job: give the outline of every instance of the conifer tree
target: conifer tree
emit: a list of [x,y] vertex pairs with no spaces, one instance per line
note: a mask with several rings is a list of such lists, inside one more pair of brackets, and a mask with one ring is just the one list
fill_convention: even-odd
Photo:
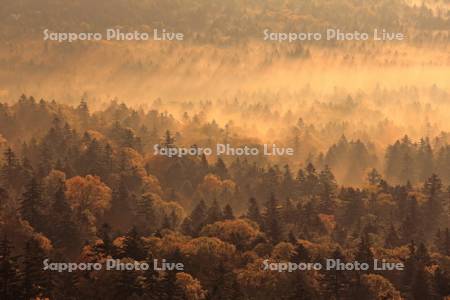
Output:
[[424,184],[424,191],[428,198],[427,204],[426,215],[426,225],[428,230],[434,232],[436,227],[439,226],[440,218],[442,214],[442,183],[440,179],[436,174],[432,174],[426,181]]
[[373,269],[373,265],[374,257],[373,253],[371,249],[371,243],[369,234],[365,231],[364,231],[360,238],[360,242],[358,246],[357,252],[355,256],[356,261],[363,263],[362,262],[368,263],[367,264],[371,267],[368,269]]
[[262,224],[262,218],[258,203],[257,203],[256,199],[252,197],[252,198],[249,199],[248,209],[247,210],[246,217],[260,225]]
[[319,179],[317,175],[316,170],[312,163],[309,163],[306,168],[305,186],[305,190],[307,195],[312,196],[316,194],[319,182]]
[[142,290],[141,286],[138,281],[138,275],[136,271],[132,270],[124,270],[119,272],[119,275],[116,283],[114,287],[116,288],[115,295],[116,299],[133,299],[133,297],[138,297],[142,295]]
[[[138,201],[137,206],[137,221],[139,225],[140,230],[145,234],[149,234],[156,230],[158,226],[155,213],[153,201],[154,201],[153,196],[149,193],[141,196]],[[126,204],[125,199],[121,198],[116,198],[115,204],[123,208]],[[116,197],[123,197],[127,194],[125,186],[117,192]],[[119,213],[118,211],[115,212]]]
[[206,220],[206,224],[210,224],[214,223],[223,219],[223,215],[219,205],[216,199],[215,198],[212,204],[209,208],[207,214]]
[[133,226],[126,236],[125,236],[123,248],[123,255],[121,256],[131,258],[139,261],[145,259],[146,255],[144,246],[142,241],[135,226]]
[[214,166],[214,174],[218,175],[222,180],[228,179],[229,177],[228,170],[223,160],[219,157],[217,160],[216,164]]
[[283,196],[285,197],[289,197],[293,196],[295,184],[294,178],[293,180],[292,175],[290,168],[288,164],[287,163],[284,167],[285,171],[283,175],[282,188]]
[[418,267],[415,273],[413,282],[411,292],[413,299],[418,300],[428,300],[435,299],[434,294],[433,288],[431,283],[429,274],[426,270],[424,264],[418,264]]
[[[324,296],[328,299],[348,299],[349,286],[350,282],[349,283],[348,273],[333,269],[330,270],[325,270],[322,282],[323,288],[323,292]],[[338,247],[332,254],[332,259],[339,260],[343,263],[347,262],[344,256]]]
[[226,204],[223,210],[223,219],[226,220],[234,220],[235,218],[233,211],[233,210],[230,204]]
[[434,275],[434,282],[433,286],[437,287],[436,288],[436,292],[439,296],[443,298],[449,295],[450,295],[450,273],[449,271],[445,271],[439,267],[435,270]]
[[385,239],[385,247],[388,248],[394,248],[400,246],[401,242],[396,230],[393,224],[391,223],[390,227]]
[[0,298],[7,300],[16,300],[20,292],[20,285],[19,287],[20,279],[19,267],[17,261],[18,257],[13,255],[13,247],[5,234],[3,238],[0,242]]
[[22,218],[30,223],[34,227],[39,229],[39,227],[42,223],[42,215],[41,211],[42,205],[42,194],[40,185],[36,177],[33,177],[26,187],[25,191],[22,196],[21,211]]
[[21,289],[22,291],[23,299],[34,299],[34,297],[42,297],[40,298],[50,297],[52,285],[51,274],[42,269],[42,264],[46,256],[38,241],[31,237],[26,243],[24,254]]
[[[167,270],[163,276],[161,283],[161,295],[160,299],[167,300],[185,300],[185,295],[184,291],[177,282],[177,276],[178,270],[174,269],[175,270]],[[177,249],[169,256],[169,261],[176,262],[181,262],[181,255],[179,249]]]
[[278,202],[274,195],[272,194],[266,204],[265,210],[264,221],[264,228],[267,234],[270,238],[273,243],[276,244],[283,240],[283,233],[281,215],[280,211],[280,207],[278,206]]
[[183,223],[183,228],[185,233],[193,236],[197,236],[199,233],[202,227],[206,224],[207,216],[207,208],[205,203],[202,199],[193,210],[188,218],[185,219]]
[[109,224],[105,223],[104,223],[99,230],[98,235],[98,236],[102,241],[103,243],[98,248],[97,246],[95,250],[100,254],[100,253],[106,256],[111,255],[112,257],[115,253],[115,249],[113,243],[113,241],[111,235],[111,228]]
[[20,184],[21,168],[20,163],[15,154],[9,146],[3,153],[3,164],[0,169],[0,181],[5,188],[17,188],[19,182]]
[[56,247],[66,247],[66,249],[70,249],[75,247],[79,242],[79,238],[77,226],[73,220],[71,208],[70,207],[65,196],[64,183],[61,184],[54,196],[54,200],[52,206],[52,212],[53,212],[51,216],[52,222],[50,230],[52,239]]
[[162,293],[163,293],[160,280],[159,272],[154,269],[154,258],[150,250],[147,257],[146,261],[149,266],[148,270],[144,271],[144,282],[143,287],[145,299],[152,300],[157,300],[162,298]]

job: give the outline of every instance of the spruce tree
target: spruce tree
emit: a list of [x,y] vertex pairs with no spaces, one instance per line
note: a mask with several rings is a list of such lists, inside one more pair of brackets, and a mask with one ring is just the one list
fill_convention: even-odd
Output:
[[233,211],[233,210],[230,204],[226,204],[223,210],[223,219],[226,220],[234,220],[235,218]]
[[111,235],[111,228],[109,224],[105,223],[101,226],[101,227],[98,232],[98,236],[102,241],[102,242],[101,246],[97,246],[95,250],[98,254],[102,254],[106,256],[113,256],[115,253],[115,249]]
[[432,174],[426,181],[423,189],[428,198],[426,209],[426,215],[425,222],[428,230],[434,232],[437,226],[439,226],[440,220],[442,213],[442,183],[440,179],[436,174]]
[[25,191],[22,196],[21,211],[22,218],[30,223],[30,225],[39,230],[39,227],[42,223],[42,215],[41,211],[42,207],[42,196],[41,187],[36,178],[34,176],[26,187]]
[[[341,270],[332,269],[330,270],[323,270],[324,275],[322,280],[323,292],[324,296],[328,299],[347,299],[350,285],[349,276],[347,272],[339,271]],[[342,263],[346,263],[346,259],[338,247],[332,254],[332,259],[338,260]]]
[[248,209],[247,210],[246,217],[251,220],[255,222],[260,225],[262,224],[262,218],[259,206],[255,198],[253,198],[253,197],[249,199]]
[[51,296],[51,290],[52,286],[51,273],[42,269],[43,262],[46,256],[38,241],[31,237],[26,243],[24,254],[21,289],[22,291],[23,299],[34,299],[35,297],[39,297],[43,298]]
[[12,255],[13,249],[11,244],[6,235],[4,237],[0,242],[0,298],[7,300],[14,300],[18,298],[20,293],[20,273],[18,263],[18,257]]
[[206,224],[207,220],[207,208],[205,203],[202,199],[193,210],[190,215],[189,217],[184,220],[183,229],[185,233],[194,236],[198,236],[199,233],[202,227]]
[[49,230],[51,233],[51,237],[53,242],[56,247],[64,247],[67,249],[71,249],[75,247],[79,244],[79,234],[77,226],[73,219],[72,215],[72,211],[69,205],[65,196],[64,183],[61,184],[54,196],[54,201],[52,205],[52,212],[51,216],[52,222],[51,227]]
[[369,234],[365,231],[361,236],[360,238],[360,242],[355,256],[356,261],[363,263],[367,263],[370,267],[369,266],[369,270],[373,269],[373,265],[374,257],[373,253],[371,249],[371,243]]
[[125,236],[123,248],[123,257],[128,257],[138,261],[143,260],[146,256],[145,249],[142,241],[135,226],[133,226],[126,236]]
[[3,153],[3,164],[0,169],[0,181],[5,188],[18,188],[18,183],[20,183],[21,173],[21,168],[20,163],[15,154],[9,146]]
[[[163,276],[161,282],[161,291],[160,295],[161,295],[160,299],[167,300],[185,300],[186,298],[184,291],[179,285],[177,281],[177,276],[178,270],[174,269],[175,270],[167,270]],[[169,261],[179,263],[177,262],[182,262],[181,254],[178,248],[169,255]]]
[[143,291],[145,299],[152,300],[157,300],[162,298],[163,291],[161,290],[162,286],[161,285],[159,272],[154,269],[154,259],[153,255],[150,250],[146,259],[146,263],[150,266],[144,273]]
[[206,224],[211,224],[221,220],[223,220],[223,215],[219,205],[216,199],[215,198],[212,204],[208,210],[206,220]]
[[118,299],[133,299],[133,297],[140,296],[142,295],[142,288],[138,281],[138,275],[136,271],[132,270],[123,270],[119,271],[119,275],[115,287],[116,291],[114,296]]
[[401,245],[400,238],[399,238],[396,230],[393,224],[391,223],[390,227],[385,239],[385,247],[388,248],[393,248],[397,247]]
[[283,233],[281,215],[280,211],[280,207],[278,205],[278,201],[272,193],[268,202],[266,203],[264,219],[264,228],[271,241],[275,244],[283,240]]
[[228,170],[223,160],[219,157],[217,160],[216,164],[214,166],[213,171],[214,169],[214,174],[218,175],[222,180],[228,179],[229,177]]

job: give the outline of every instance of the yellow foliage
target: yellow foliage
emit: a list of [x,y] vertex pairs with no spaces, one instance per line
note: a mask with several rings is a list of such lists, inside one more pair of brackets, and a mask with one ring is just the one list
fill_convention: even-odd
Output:
[[176,278],[177,278],[176,282],[183,290],[185,295],[185,299],[190,300],[199,300],[206,299],[206,296],[207,292],[203,289],[202,288],[200,281],[194,278],[189,274],[187,273],[181,272],[176,274]]
[[389,280],[380,275],[372,274],[367,274],[362,276],[362,284],[366,286],[367,290],[370,295],[370,299],[387,299],[398,300],[402,299],[399,292],[395,288]]
[[202,229],[201,234],[203,236],[216,237],[224,241],[235,245],[238,247],[242,246],[243,247],[247,246],[252,243],[257,236],[261,234],[259,230],[257,225],[253,222],[249,220],[243,219],[238,219],[236,220],[230,220],[217,222],[213,224],[209,224]]
[[98,176],[88,175],[85,177],[76,176],[66,181],[66,196],[72,208],[80,211],[89,210],[92,214],[101,215],[110,205],[112,194],[111,189],[107,185],[102,182]]

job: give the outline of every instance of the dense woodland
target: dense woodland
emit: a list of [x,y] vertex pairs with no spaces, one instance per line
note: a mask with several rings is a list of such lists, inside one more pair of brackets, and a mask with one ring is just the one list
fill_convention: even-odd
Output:
[[[260,157],[220,157],[192,156],[170,158],[152,154],[155,142],[165,147],[204,145],[225,142],[238,145],[249,142],[231,123],[220,124],[201,113],[190,115],[188,110],[179,118],[163,110],[134,109],[114,101],[102,110],[92,112],[85,98],[75,107],[23,95],[16,103],[0,105],[1,188],[0,193],[0,299],[7,299],[391,299],[440,299],[450,296],[450,163],[450,148],[443,132],[437,138],[425,137],[415,140],[401,135],[396,142],[385,145],[381,155],[359,140],[339,136],[320,154],[285,161]],[[151,261],[155,258],[184,263],[185,271],[83,271],[71,273],[42,271],[42,262],[46,257],[53,261],[103,262],[108,257],[123,260]],[[405,264],[406,271],[298,271],[293,273],[262,270],[263,261],[318,262],[327,258],[340,258],[346,261],[372,262],[376,258]],[[308,137],[313,139],[318,130],[298,119],[296,131],[309,130]],[[163,107],[164,101],[160,100],[154,105]],[[345,184],[335,178],[337,171]],[[262,143],[255,136],[251,143]],[[301,150],[305,143],[299,143],[297,150]]]
[[[199,42],[232,44],[254,38],[260,35],[262,30],[268,26],[274,30],[293,30],[313,31],[329,27],[334,27],[350,30],[370,30],[374,27],[386,28],[390,30],[398,30],[407,29],[414,37],[412,41],[420,43],[424,41],[448,42],[449,12],[449,0],[429,0],[421,1],[385,0],[381,1],[373,0],[364,1],[352,0],[309,0],[305,1],[285,0],[235,0],[229,1],[207,0],[155,1],[157,0],[133,1],[116,0],[112,1],[101,0],[93,2],[86,0],[68,1],[36,0],[25,0],[23,1],[9,1],[2,6],[0,23],[4,28],[0,38],[31,37],[46,28],[63,31],[77,31],[102,30],[116,26],[140,30],[157,26],[172,30],[183,31]],[[436,35],[427,35],[434,31]]]
[[[170,300],[331,299],[450,299],[450,126],[449,53],[450,0],[137,0],[23,0],[1,2],[0,22],[0,299],[155,299]],[[279,32],[321,32],[328,28],[365,32],[381,28],[407,35],[403,42],[343,42],[323,41],[284,43],[263,41],[263,29]],[[102,32],[108,28],[151,33],[154,28],[184,33],[187,39],[179,42],[115,42],[109,41],[66,43],[43,41],[43,29],[55,32]],[[98,271],[54,272],[43,270],[43,259],[53,262],[104,262],[112,257],[123,262],[163,260],[184,263],[184,271]],[[305,271],[283,272],[263,270],[264,262],[323,262],[329,258],[372,263],[374,258],[405,264],[404,271]],[[265,143],[294,149],[294,156],[190,156],[170,158],[154,154],[154,144],[164,148],[214,147],[217,143],[262,148]]]

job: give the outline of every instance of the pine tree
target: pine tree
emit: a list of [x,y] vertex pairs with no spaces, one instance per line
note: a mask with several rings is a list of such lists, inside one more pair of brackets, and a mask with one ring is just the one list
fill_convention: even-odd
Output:
[[246,215],[247,218],[255,222],[260,225],[262,224],[262,218],[258,203],[257,203],[256,199],[252,197],[252,198],[249,199],[248,209]]
[[147,257],[146,256],[146,252],[142,241],[139,235],[135,226],[133,226],[130,231],[129,231],[125,237],[123,247],[123,255],[121,256],[131,258],[138,261],[142,260]]
[[[152,194],[148,193],[141,196],[138,201],[137,206],[137,221],[139,225],[140,230],[145,234],[150,234],[157,229],[158,225],[156,219],[156,214],[154,210],[154,206],[153,202],[154,202]],[[125,206],[124,199],[117,199],[116,203],[119,205],[119,201],[123,201],[122,202],[121,206]],[[124,190],[121,190],[117,196],[124,195]]]
[[296,191],[297,196],[301,196],[306,195],[306,177],[305,173],[303,169],[299,169],[295,180],[297,192]]
[[131,271],[127,270],[119,271],[119,275],[116,283],[114,287],[116,288],[115,295],[116,299],[133,299],[133,297],[141,296],[143,292],[141,286],[138,281],[138,274],[133,270]]
[[193,210],[188,218],[185,219],[183,223],[183,231],[187,234],[194,236],[198,236],[199,233],[202,227],[206,224],[207,218],[207,208],[205,203],[202,199]]
[[445,271],[439,267],[435,270],[434,281],[434,286],[436,287],[436,291],[444,300],[446,296],[450,295],[450,273],[449,271]]
[[294,263],[306,262],[310,262],[311,257],[309,252],[304,246],[302,243],[296,243],[295,246],[295,250],[293,255],[291,259]]
[[[178,271],[176,270],[170,270],[166,271],[161,281],[161,295],[160,299],[165,300],[185,300],[185,295],[184,291],[177,282],[177,275]],[[181,255],[179,249],[176,249],[170,256],[169,261],[177,262],[181,262]]]
[[150,250],[149,254],[146,259],[147,264],[150,266],[144,273],[144,281],[143,286],[145,299],[152,300],[157,300],[162,298],[161,292],[162,294],[162,289],[158,271],[154,270],[154,258]]
[[85,168],[85,172],[81,175],[86,175],[88,174],[93,175],[97,175],[104,178],[107,174],[106,173],[106,166],[104,161],[102,158],[103,150],[101,146],[98,141],[94,138],[89,143],[86,150],[83,155],[83,165]]
[[12,256],[13,248],[11,244],[6,235],[4,235],[4,239],[0,241],[0,298],[7,300],[12,300],[16,299],[20,293],[20,289],[19,282],[20,278],[19,269],[17,261],[18,257]]
[[420,142],[418,151],[417,155],[418,171],[418,177],[419,181],[423,182],[424,181],[431,176],[434,168],[433,150],[432,150],[429,139],[427,138],[425,139],[421,139]]
[[442,183],[440,179],[436,174],[432,174],[430,178],[428,178],[424,184],[424,191],[428,198],[427,204],[426,215],[426,225],[428,230],[434,232],[437,225],[439,225],[441,214],[442,216],[442,202],[441,198],[442,192]]
[[210,299],[233,300],[232,295],[233,297],[233,285],[235,280],[235,276],[232,271],[228,270],[225,266],[223,262],[220,262],[218,266],[214,270],[212,274],[211,283],[211,287]]
[[102,242],[101,246],[97,246],[95,250],[96,250],[97,253],[102,254],[105,256],[112,256],[115,254],[113,242],[111,235],[111,228],[109,224],[105,223],[101,226],[101,227],[98,233],[98,237],[102,240]]
[[320,211],[327,214],[332,214],[335,209],[335,194],[337,186],[336,183],[335,178],[330,169],[326,166],[324,170],[319,174],[319,182],[320,190],[319,194],[320,198]]
[[280,207],[278,206],[278,202],[274,195],[272,194],[269,200],[266,204],[266,208],[264,218],[264,228],[267,234],[270,238],[274,244],[276,244],[283,240],[283,233],[281,216],[280,211]]
[[46,256],[38,241],[31,237],[26,243],[24,254],[23,268],[22,273],[22,283],[21,287],[23,299],[34,299],[34,297],[49,297],[52,286],[51,275],[48,271],[43,270],[42,263],[46,257]]
[[79,238],[78,229],[76,224],[73,220],[72,211],[69,205],[65,196],[64,183],[62,183],[55,194],[54,199],[52,206],[52,210],[53,214],[51,214],[52,223],[50,228],[51,236],[53,242],[56,247],[63,247],[69,249],[76,247],[80,243]]
[[30,223],[34,228],[38,228],[42,223],[42,215],[41,211],[42,205],[42,194],[40,185],[35,177],[33,177],[30,182],[26,187],[26,189],[22,196],[21,211],[22,218]]
[[39,162],[38,169],[38,173],[40,177],[44,177],[48,175],[52,169],[53,167],[53,159],[52,146],[44,142],[44,143],[40,145]]
[[411,242],[408,247],[409,249],[409,253],[408,257],[405,262],[405,269],[402,281],[403,281],[403,285],[405,286],[405,290],[409,289],[412,283],[416,273],[417,269],[416,248],[414,241],[411,241]]
[[167,229],[172,229],[172,226],[171,221],[168,215],[164,213],[162,224],[160,230]]
[[175,147],[175,138],[174,138],[169,130],[168,129],[165,133],[164,141],[163,143],[163,147],[167,148],[171,148]]
[[412,240],[421,240],[422,236],[420,230],[422,222],[418,210],[418,206],[417,201],[415,197],[411,197],[409,205],[407,209],[406,215],[401,225],[401,235],[403,243],[407,243]]
[[3,157],[3,164],[0,169],[0,181],[4,186],[6,188],[18,188],[17,183],[20,183],[21,168],[20,163],[15,154],[11,148],[7,148],[4,152]]
[[388,234],[386,235],[385,242],[385,247],[388,248],[393,248],[397,247],[401,245],[400,238],[399,238],[396,230],[393,224],[391,223]]
[[293,224],[297,223],[297,213],[295,207],[292,202],[291,199],[287,198],[283,207],[282,211],[284,222],[288,224]]
[[[334,269],[329,270],[323,270],[324,274],[322,282],[323,282],[323,293],[326,299],[347,299],[350,285],[349,279],[347,273]],[[346,261],[344,256],[338,247],[332,254],[332,259],[339,260],[343,263],[347,262]]]
[[87,102],[87,97],[83,96],[83,97],[80,102],[80,103],[77,108],[78,117],[79,117],[81,124],[82,128],[84,129],[88,127],[89,123],[89,115],[90,117],[89,108]]
[[223,160],[219,157],[217,160],[216,164],[214,166],[214,174],[218,175],[222,180],[230,178],[229,177],[229,176],[227,168]]
[[368,263],[367,264],[371,267],[368,269],[373,269],[373,265],[374,257],[373,253],[371,249],[371,243],[369,234],[365,231],[363,233],[360,238],[360,242],[358,246],[357,252],[355,256],[356,261],[363,263],[362,262]]
[[441,241],[439,249],[441,254],[448,256],[450,256],[450,235],[449,228],[446,228]]
[[221,220],[223,220],[223,215],[219,205],[216,199],[215,198],[212,204],[208,210],[206,220],[206,224],[211,224]]
[[226,204],[223,210],[223,219],[226,220],[234,220],[235,218],[233,211],[233,210],[230,204]]
[[292,287],[292,291],[288,297],[287,299],[292,300],[301,300],[318,299],[318,294],[310,284],[308,278],[309,280],[308,276],[309,275],[304,272],[295,272],[293,278],[294,276],[294,281],[291,283]]
[[181,287],[177,284],[176,271],[166,271],[161,281],[161,286],[162,286],[161,290],[163,291],[159,299],[164,300],[184,300],[185,298],[184,292]]
[[285,165],[284,167],[285,171],[283,176],[282,187],[283,196],[285,197],[289,197],[293,196],[294,192],[295,182],[293,178],[292,179],[292,174],[289,165]]
[[430,254],[429,256],[428,250],[424,243],[420,243],[415,253],[416,261],[425,266],[426,266],[430,265],[431,261]]
[[419,264],[416,272],[415,273],[414,280],[412,284],[412,288],[411,290],[413,298],[413,299],[418,300],[430,300],[435,299],[431,284],[430,277],[423,264]]
[[382,179],[382,178],[378,171],[374,168],[368,173],[367,179],[370,185],[378,186],[380,183]]

